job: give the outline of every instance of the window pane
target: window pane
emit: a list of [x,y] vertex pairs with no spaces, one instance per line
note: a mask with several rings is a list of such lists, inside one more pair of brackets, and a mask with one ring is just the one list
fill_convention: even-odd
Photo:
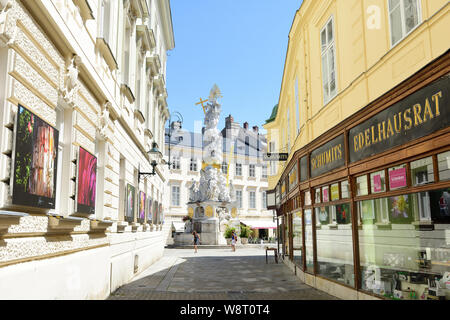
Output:
[[306,206],[311,205],[312,201],[311,200],[311,195],[310,191],[306,191],[304,194],[304,205]]
[[303,248],[302,237],[302,215],[301,210],[293,215],[293,245],[294,263],[299,266],[301,267],[303,266],[302,255]]
[[449,180],[450,178],[450,151],[444,153],[442,153],[437,156],[438,161],[439,179],[443,181],[445,180]]
[[313,243],[312,222],[312,209],[308,209],[304,211],[305,217],[305,246],[306,266],[306,270],[310,272],[314,272],[313,248]]
[[324,29],[321,34],[321,40],[322,48],[322,52],[324,52],[327,46],[326,33],[326,29]]
[[392,45],[396,44],[402,37],[402,27],[401,14],[400,7],[397,7],[395,10],[390,13],[391,36],[391,39]]
[[391,11],[397,7],[400,4],[400,0],[389,0],[389,7],[390,11]]
[[[349,203],[317,209],[316,207],[316,214],[318,209],[324,218],[328,213],[328,223],[323,217],[322,227],[316,229],[318,273],[327,278],[352,286],[354,285],[353,258],[353,248],[351,228],[351,217],[350,206]],[[329,223],[334,225],[330,227]],[[338,225],[335,226],[336,221]]]
[[389,179],[389,186],[390,190],[395,190],[406,187],[407,185],[406,165],[402,165],[400,166],[394,167],[389,169],[388,171]]
[[[380,229],[369,219],[362,219],[362,225],[359,231],[359,245],[361,268],[362,289],[392,299],[419,300],[438,299],[434,283],[443,278],[448,269],[448,263],[450,252],[448,245],[448,233],[450,229],[450,188],[438,190],[380,199],[379,204],[387,203],[389,218],[391,224],[389,228],[384,227]],[[417,224],[431,219],[435,223],[434,228],[419,229]],[[368,204],[366,210],[379,211],[379,207],[376,201],[374,206]],[[359,210],[366,205],[358,203]],[[445,285],[439,289],[445,291]],[[361,213],[362,217],[369,214]]]
[[405,27],[406,33],[409,33],[414,27],[418,25],[418,9],[417,0],[404,0],[405,12],[404,16],[405,18]]
[[339,200],[339,183],[338,183],[331,185],[331,201],[334,201]]
[[433,165],[433,161],[432,157],[425,158],[410,163],[411,173],[412,185],[420,185],[432,182],[434,181]]
[[327,26],[327,32],[328,44],[330,44],[333,40],[333,25],[332,20],[330,20]]
[[343,199],[349,198],[350,196],[350,187],[348,181],[342,181],[341,184],[341,195]]
[[315,189],[315,203],[321,203],[321,190],[322,189],[319,188]]
[[357,192],[357,196],[361,196],[368,195],[368,189],[367,176],[365,175],[363,176],[357,177],[356,182]]
[[322,207],[318,208],[315,208],[316,220],[316,224],[319,225],[321,224],[326,225],[330,224],[330,220],[329,207]]
[[371,192],[374,193],[384,192],[386,190],[385,187],[385,171],[383,170],[381,171],[375,172],[370,174],[371,184]]
[[335,95],[336,89],[335,68],[335,62],[334,64],[335,59],[334,52],[334,46],[332,46],[329,51],[328,53],[329,61],[328,65],[329,67],[329,82],[330,98]]
[[328,66],[327,53],[325,53],[322,57],[322,68],[323,84],[324,103],[328,102],[329,98],[329,89],[328,70]]
[[327,186],[322,188],[322,196],[323,202],[328,202],[330,201],[329,192],[329,187]]

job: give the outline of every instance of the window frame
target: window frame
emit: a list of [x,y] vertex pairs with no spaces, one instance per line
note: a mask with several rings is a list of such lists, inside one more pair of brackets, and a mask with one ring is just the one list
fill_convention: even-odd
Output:
[[417,5],[417,7],[418,23],[408,32],[406,32],[405,17],[405,11],[404,0],[399,0],[400,10],[401,22],[402,32],[402,36],[399,40],[394,43],[393,44],[392,33],[392,29],[391,12],[394,10],[391,10],[390,5],[390,0],[386,0],[387,2],[388,18],[389,34],[391,49],[398,45],[400,43],[419,27],[422,23],[423,22],[422,18],[422,14],[421,1],[419,0],[415,0]]
[[[326,105],[336,97],[338,93],[337,64],[336,65],[337,59],[336,40],[335,38],[336,32],[334,20],[334,16],[332,14],[320,31],[319,42],[320,46],[321,58],[321,66],[322,74],[321,72],[322,82],[323,105]],[[331,94],[330,83],[332,81],[328,80],[328,98],[325,94],[324,89],[325,82],[324,84],[324,70],[323,59],[324,55],[326,56],[327,66],[327,78],[329,79],[331,74],[330,70],[328,67],[328,62],[329,60],[328,56],[331,48],[334,50],[333,60],[334,64],[334,71],[335,89],[334,94]],[[328,34],[326,31],[327,27],[331,22],[333,36],[330,44],[328,41]],[[322,50],[322,34],[325,29],[327,39],[326,40],[326,48]]]

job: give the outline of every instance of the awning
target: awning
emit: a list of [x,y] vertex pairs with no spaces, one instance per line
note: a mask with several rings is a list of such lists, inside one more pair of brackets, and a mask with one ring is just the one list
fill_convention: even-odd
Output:
[[184,232],[185,230],[185,223],[183,222],[172,222],[172,229],[176,230],[174,231],[177,232]]
[[277,227],[276,222],[274,222],[270,220],[241,220],[241,223],[250,227],[253,229],[276,229]]

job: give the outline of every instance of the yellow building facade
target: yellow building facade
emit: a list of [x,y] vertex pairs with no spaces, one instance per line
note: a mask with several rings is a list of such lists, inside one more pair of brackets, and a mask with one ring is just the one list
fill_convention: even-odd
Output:
[[288,161],[271,161],[269,167],[269,182],[266,207],[277,211],[279,248],[286,264],[307,284],[343,299],[450,300],[450,255],[448,235],[450,231],[450,40],[448,33],[450,22],[450,2],[443,0],[304,0],[296,14],[291,27],[279,100],[265,124],[269,153],[288,153]]
[[[296,14],[289,35],[289,41],[279,100],[278,112],[274,120],[264,125],[267,132],[268,144],[273,141],[276,149],[271,152],[288,152],[290,161],[294,152],[320,136],[406,79],[444,53],[450,48],[450,38],[447,33],[450,23],[450,3],[445,0],[417,0],[419,19],[417,25],[402,38],[394,43],[392,41],[389,0],[305,0]],[[333,39],[335,51],[336,93],[331,99],[325,100],[323,85],[323,71],[321,43],[321,31],[331,19],[333,26]],[[285,163],[280,162],[275,175],[269,176],[269,189],[273,189],[282,174]]]

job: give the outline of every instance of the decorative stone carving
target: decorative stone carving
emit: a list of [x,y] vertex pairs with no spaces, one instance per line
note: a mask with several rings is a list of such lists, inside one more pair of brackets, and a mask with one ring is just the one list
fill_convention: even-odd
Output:
[[107,131],[110,121],[109,115],[110,113],[111,104],[110,102],[106,102],[102,109],[99,119],[98,128],[100,137],[104,140],[108,139]]
[[74,97],[75,93],[79,90],[80,86],[78,82],[78,76],[79,72],[78,67],[81,63],[81,59],[76,55],[74,55],[67,69],[65,83],[65,87],[63,91],[63,95],[65,100],[70,104],[74,104]]
[[8,13],[12,7],[12,1],[10,0],[0,0],[0,45],[4,45],[13,43],[14,41],[14,37],[12,38],[6,34],[7,24]]

